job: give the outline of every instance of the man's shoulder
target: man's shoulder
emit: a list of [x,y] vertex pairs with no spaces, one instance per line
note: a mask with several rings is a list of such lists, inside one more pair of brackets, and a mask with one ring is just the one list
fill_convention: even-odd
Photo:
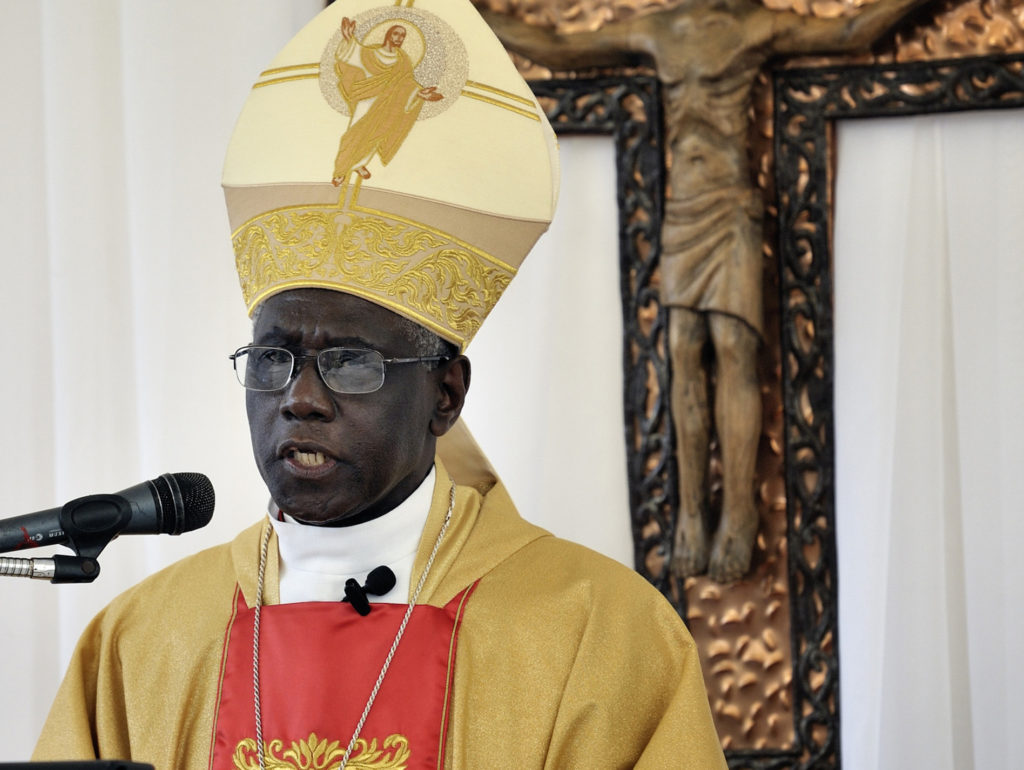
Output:
[[190,613],[208,601],[222,602],[224,597],[233,594],[236,582],[234,561],[232,551],[235,542],[249,533],[251,527],[238,535],[234,540],[212,546],[185,557],[159,570],[118,595],[101,613],[101,618],[108,624],[121,625],[127,619],[137,622],[139,617],[153,614],[165,616],[179,612]]
[[465,626],[472,645],[492,645],[493,655],[521,662],[521,656],[511,655],[506,642],[515,638],[517,649],[527,657],[543,653],[555,668],[571,669],[579,649],[585,646],[594,656],[617,655],[634,661],[620,666],[620,671],[642,665],[636,662],[646,655],[655,656],[676,673],[697,649],[676,609],[655,587],[633,569],[584,546],[549,535],[535,539],[508,557],[480,579],[468,604]]
[[675,615],[675,610],[655,587],[632,568],[581,544],[556,536],[521,517],[502,486],[499,482],[487,492],[477,527],[489,531],[488,543],[500,542],[503,553],[484,574],[483,582],[515,590],[519,587],[542,594],[549,592],[557,593],[572,589],[594,601],[616,604],[622,602],[645,607],[658,606]]
[[166,566],[139,582],[123,594],[129,596],[134,593],[150,593],[163,590],[188,590],[188,586],[195,583],[207,583],[212,575],[230,567],[231,559],[231,540],[204,549],[184,557]]
[[616,613],[633,614],[665,613],[669,617],[677,615],[667,599],[648,581],[633,569],[605,555],[577,543],[551,535],[535,539],[514,554],[496,570],[501,579],[516,583],[525,590],[532,591],[538,596],[575,594],[579,605]]
[[660,596],[653,586],[633,569],[610,557],[578,543],[553,535],[539,538],[523,549],[522,557],[543,562],[548,565],[547,569],[556,577],[574,580],[585,580],[607,586],[612,589],[635,589],[644,592],[650,590]]

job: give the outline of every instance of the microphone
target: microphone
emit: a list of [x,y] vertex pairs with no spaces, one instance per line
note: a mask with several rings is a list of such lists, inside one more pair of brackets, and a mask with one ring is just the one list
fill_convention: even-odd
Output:
[[208,478],[201,473],[174,473],[140,483],[114,494],[91,495],[75,499],[60,507],[0,520],[0,553],[69,542],[78,554],[95,558],[111,539],[121,534],[167,534],[176,535],[203,527],[211,520],[215,502],[214,490]]
[[388,566],[379,566],[370,571],[363,586],[359,585],[357,580],[350,578],[346,581],[344,591],[345,597],[342,601],[351,603],[354,609],[362,616],[369,615],[371,608],[367,596],[369,594],[380,596],[386,594],[393,589],[396,583],[396,576]]

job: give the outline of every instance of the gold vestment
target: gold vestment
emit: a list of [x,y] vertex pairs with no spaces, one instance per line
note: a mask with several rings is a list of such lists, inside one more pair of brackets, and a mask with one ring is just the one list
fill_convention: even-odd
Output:
[[[726,767],[713,725],[694,643],[671,605],[636,572],[585,548],[559,539],[520,518],[502,484],[457,487],[454,515],[421,594],[421,602],[441,607],[472,582],[480,581],[467,605],[458,642],[445,768],[628,768],[718,770]],[[152,763],[159,770],[207,767],[218,698],[219,674],[236,584],[251,607],[255,596],[260,534],[265,521],[241,532],[232,543],[210,548],[168,567],[116,598],[85,630],[38,743],[34,759],[120,758]],[[439,459],[434,496],[412,574],[421,573],[448,507],[450,476]],[[277,540],[272,537],[266,580],[266,604],[278,603]],[[345,745],[351,736],[329,736]]]

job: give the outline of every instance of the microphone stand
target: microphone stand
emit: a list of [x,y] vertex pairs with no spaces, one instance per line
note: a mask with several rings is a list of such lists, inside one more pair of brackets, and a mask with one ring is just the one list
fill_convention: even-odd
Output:
[[0,576],[26,577],[31,579],[46,580],[52,583],[83,583],[94,582],[100,571],[100,566],[96,558],[62,555],[58,554],[50,558],[20,558],[0,557]]
[[129,502],[119,495],[100,494],[82,497],[67,503],[61,509],[60,522],[65,538],[75,552],[75,556],[55,555],[51,558],[16,558],[0,557],[0,576],[26,577],[31,579],[46,580],[52,583],[91,583],[99,576],[100,568],[97,558],[103,550],[130,522],[131,510]]

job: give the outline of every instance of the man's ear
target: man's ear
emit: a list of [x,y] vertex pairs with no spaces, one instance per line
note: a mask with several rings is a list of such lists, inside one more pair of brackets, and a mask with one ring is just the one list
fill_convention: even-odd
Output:
[[448,432],[460,416],[470,384],[471,368],[469,359],[463,355],[459,355],[441,364],[436,371],[438,379],[438,398],[430,425],[431,433],[438,438]]

